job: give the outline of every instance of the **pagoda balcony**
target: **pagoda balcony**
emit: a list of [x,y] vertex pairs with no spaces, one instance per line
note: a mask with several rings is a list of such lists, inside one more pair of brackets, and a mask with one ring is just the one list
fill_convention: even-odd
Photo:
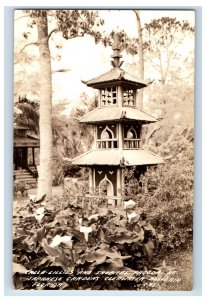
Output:
[[134,149],[141,148],[141,139],[130,139],[124,138],[124,148],[127,149]]
[[118,148],[118,140],[116,139],[107,139],[103,140],[101,139],[97,139],[96,142],[96,148],[99,149],[105,149]]

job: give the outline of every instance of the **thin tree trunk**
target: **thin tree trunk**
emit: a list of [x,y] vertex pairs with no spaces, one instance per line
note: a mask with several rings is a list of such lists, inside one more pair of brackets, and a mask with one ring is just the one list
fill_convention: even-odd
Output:
[[[142,31],[141,24],[140,15],[138,10],[135,10],[135,11],[137,22],[138,37],[139,43],[139,69],[139,76],[141,80],[144,80],[144,61],[143,46],[143,42]],[[138,106],[141,108],[143,108],[143,89],[140,89],[139,92],[138,102]]]
[[42,197],[45,193],[47,196],[51,196],[52,186],[52,173],[51,169],[52,159],[52,128],[51,123],[52,101],[52,88],[51,71],[51,67],[50,52],[48,42],[48,28],[47,11],[41,10],[37,19],[38,39],[38,43],[40,58],[40,118],[39,122],[40,134],[40,164],[38,186],[38,190],[37,194],[38,198]]

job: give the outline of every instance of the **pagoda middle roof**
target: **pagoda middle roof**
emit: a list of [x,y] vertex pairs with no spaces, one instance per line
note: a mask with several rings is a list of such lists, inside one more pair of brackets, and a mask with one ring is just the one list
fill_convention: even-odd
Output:
[[127,166],[148,165],[155,165],[164,163],[163,159],[159,156],[149,151],[142,149],[134,149],[130,150],[126,149],[120,149],[98,149],[89,151],[73,159],[72,164],[74,165],[85,166],[106,165],[119,166],[123,165]]
[[140,89],[141,88],[145,87],[148,85],[146,83],[135,76],[131,74],[130,74],[124,70],[119,68],[114,68],[109,71],[99,76],[87,81],[83,81],[87,86],[95,88],[100,88],[104,86],[109,84],[120,82],[126,85],[132,86]]
[[86,114],[82,117],[79,120],[80,123],[86,123],[91,124],[104,122],[119,121],[123,122],[126,121],[139,121],[143,124],[152,123],[158,121],[154,117],[147,113],[135,107],[123,106],[124,107],[108,106],[106,107],[99,107],[93,110]]

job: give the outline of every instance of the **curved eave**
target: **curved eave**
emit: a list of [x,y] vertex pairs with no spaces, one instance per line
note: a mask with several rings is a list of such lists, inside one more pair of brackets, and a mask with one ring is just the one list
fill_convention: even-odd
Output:
[[120,119],[109,119],[103,120],[99,119],[101,120],[89,121],[78,121],[83,124],[84,123],[89,125],[100,124],[107,124],[124,123],[129,123],[133,122],[140,123],[143,125],[158,122],[156,121],[157,120],[153,121],[140,120],[127,118],[124,118]]
[[89,151],[79,156],[72,160],[72,165],[85,166],[97,166],[101,165],[110,166],[126,166],[151,165],[155,165],[164,163],[163,159],[159,156],[151,152],[141,149],[128,149],[130,150],[124,149],[123,150],[117,149],[100,149],[96,150]]
[[93,110],[86,114],[82,117],[79,120],[80,123],[95,124],[102,123],[113,123],[120,122],[125,123],[133,121],[134,122],[138,122],[142,124],[145,124],[157,122],[157,119],[145,112],[137,108],[131,107],[122,107],[112,106],[110,107],[99,107]]
[[93,88],[100,89],[106,87],[117,85],[121,85],[127,87],[140,89],[146,87],[147,85],[144,81],[120,68],[113,68],[107,72],[87,81],[81,81],[88,86]]
[[128,80],[122,79],[113,79],[115,80],[111,80],[99,82],[94,82],[90,83],[88,80],[87,82],[81,81],[84,83],[89,87],[91,87],[97,89],[102,89],[106,87],[110,87],[118,85],[126,86],[127,87],[139,89],[143,88],[147,86],[146,84],[140,82],[136,82]]

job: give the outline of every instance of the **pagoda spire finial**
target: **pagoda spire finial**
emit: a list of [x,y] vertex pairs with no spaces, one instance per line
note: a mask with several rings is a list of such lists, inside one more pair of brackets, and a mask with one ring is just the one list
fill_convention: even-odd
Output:
[[120,54],[120,34],[117,26],[117,30],[118,31],[114,32],[114,38],[113,36],[114,41],[112,49],[113,49],[113,55],[110,56],[114,59],[111,62],[113,67],[116,68],[120,68],[123,62],[124,61],[120,61],[120,59],[122,56]]

